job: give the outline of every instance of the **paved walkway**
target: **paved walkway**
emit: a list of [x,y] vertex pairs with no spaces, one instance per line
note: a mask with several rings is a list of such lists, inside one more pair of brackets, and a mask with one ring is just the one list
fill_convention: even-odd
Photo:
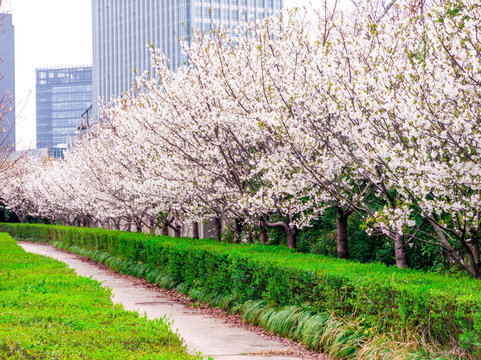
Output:
[[111,273],[94,264],[83,261],[80,256],[61,251],[49,245],[38,243],[29,243],[19,242],[19,245],[29,252],[51,257],[66,263],[75,270],[77,274],[92,278],[101,282],[104,286],[112,289],[113,303],[122,303],[127,310],[145,312],[148,318],[156,318],[168,315],[173,322],[172,327],[185,341],[188,348],[191,353],[198,351],[207,356],[211,356],[216,360],[272,360],[276,359],[285,360],[298,360],[302,358],[283,356],[288,350],[283,344],[274,340],[265,338],[260,335],[242,328],[233,326],[220,319],[197,313],[191,309],[179,303],[163,297],[157,292],[135,284],[132,280]]

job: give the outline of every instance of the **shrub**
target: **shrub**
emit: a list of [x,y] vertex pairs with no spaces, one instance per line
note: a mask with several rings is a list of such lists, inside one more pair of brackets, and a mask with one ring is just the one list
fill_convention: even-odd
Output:
[[[222,299],[231,306],[240,306],[249,301],[262,301],[271,309],[293,306],[314,314],[329,313],[336,317],[355,319],[359,323],[364,324],[366,333],[374,329],[378,332],[389,332],[401,339],[406,332],[415,332],[446,346],[457,344],[481,358],[481,283],[475,279],[459,276],[446,276],[414,270],[396,268],[377,263],[366,264],[323,257],[318,255],[298,253],[279,246],[239,245],[220,243],[210,240],[195,240],[183,238],[171,238],[99,229],[23,224],[2,224],[0,229],[19,239],[37,239],[48,242],[54,242],[63,248],[75,246],[91,257],[101,259],[103,251],[113,258],[113,267],[121,271],[128,271],[139,264],[145,265],[141,273],[151,280],[181,287],[184,291],[202,291],[208,297]],[[355,339],[358,334],[351,334]]]

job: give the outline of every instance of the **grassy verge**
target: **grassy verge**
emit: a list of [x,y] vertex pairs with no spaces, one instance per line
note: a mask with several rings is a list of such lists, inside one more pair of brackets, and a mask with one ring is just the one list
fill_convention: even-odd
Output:
[[109,291],[105,289],[96,281],[75,275],[65,264],[52,259],[27,253],[7,234],[0,234],[0,359],[7,359],[187,359],[196,358],[187,353],[180,339],[172,333],[165,319],[149,320],[134,312],[125,311],[121,306],[112,304]]
[[334,358],[345,359],[432,359],[469,358],[467,352],[474,358],[481,358],[481,283],[473,279],[392,268],[379,264],[364,264],[293,252],[281,247],[222,244],[207,240],[176,239],[98,229],[20,224],[11,225],[5,224],[0,227],[17,238],[45,241],[104,263],[116,270],[146,279],[167,288],[174,287],[198,300],[241,313],[247,320],[271,331],[302,342],[308,347],[326,352]]

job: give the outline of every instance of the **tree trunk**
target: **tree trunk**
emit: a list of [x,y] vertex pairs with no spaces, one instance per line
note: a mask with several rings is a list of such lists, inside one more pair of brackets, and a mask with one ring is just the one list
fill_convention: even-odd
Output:
[[193,235],[191,236],[195,239],[199,239],[199,223],[197,222],[193,222],[192,225],[192,230],[193,228],[192,233]]
[[235,221],[235,227],[234,232],[233,243],[239,243],[240,241],[242,231],[244,223],[244,219],[238,218],[236,218]]
[[266,245],[268,240],[268,237],[267,230],[265,225],[262,220],[259,225],[259,233],[260,241],[262,245]]
[[142,231],[142,220],[139,218],[135,218],[134,221],[135,226],[136,230],[137,233],[141,233]]
[[18,219],[19,217],[20,223],[25,223],[26,217],[26,215],[21,214],[17,213],[16,212]]
[[[289,249],[296,249],[297,245],[297,227],[295,226],[291,226],[288,221],[282,221],[274,223],[271,223],[267,221],[265,217],[261,217],[261,224],[263,223],[266,227],[273,228],[283,228],[285,232],[287,240],[287,244]],[[262,230],[262,225],[261,228]]]
[[155,234],[156,226],[156,222],[154,218],[150,218],[149,227],[149,233],[153,235]]
[[169,236],[169,227],[167,223],[165,223],[162,229],[162,235],[167,236]]
[[348,259],[348,238],[347,234],[348,220],[350,214],[349,212],[345,212],[342,208],[338,208],[338,215],[336,220],[337,228],[337,257],[341,259]]
[[394,242],[395,252],[395,256],[396,266],[399,268],[403,268],[406,264],[406,253],[404,241],[404,237],[403,235],[398,233],[395,237]]
[[[480,258],[480,248],[479,244],[480,240],[480,235],[479,231],[473,231],[472,238],[472,260],[470,260],[472,262],[472,266],[474,270],[474,277],[476,278],[480,278],[481,263]],[[470,258],[471,259],[471,255]]]
[[296,249],[297,243],[297,228],[294,226],[287,225],[285,229],[286,233],[287,240],[287,244],[289,249]]
[[221,240],[222,232],[222,220],[220,217],[216,217],[214,220],[215,229],[214,234],[214,239],[219,241]]
[[182,226],[180,224],[176,223],[174,232],[174,236],[177,237],[181,237],[182,235]]

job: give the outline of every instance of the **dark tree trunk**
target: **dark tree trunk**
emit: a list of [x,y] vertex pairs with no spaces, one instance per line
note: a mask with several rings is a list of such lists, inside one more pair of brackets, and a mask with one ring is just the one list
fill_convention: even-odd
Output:
[[264,215],[261,219],[261,223],[263,223],[266,227],[273,228],[283,228],[285,232],[287,240],[287,244],[289,249],[296,249],[297,245],[297,227],[295,226],[291,226],[288,221],[282,221],[274,223],[269,223]]
[[133,221],[135,225],[135,229],[137,233],[141,233],[142,231],[142,221],[141,219],[136,217]]
[[20,222],[21,223],[25,223],[26,217],[26,215],[21,215],[17,213],[17,217],[19,218]]
[[268,238],[267,230],[265,225],[262,220],[259,225],[259,235],[261,244],[263,245],[267,244]]
[[404,236],[401,234],[396,234],[394,241],[395,255],[396,266],[399,268],[403,268],[406,264],[406,251],[404,241]]
[[348,235],[347,237],[348,219],[351,212],[345,211],[344,212],[342,208],[338,208],[338,215],[336,220],[337,226],[337,257],[341,259],[348,259]]
[[122,220],[118,219],[114,221],[115,229],[117,230],[121,230],[121,221]]
[[193,233],[192,237],[195,239],[199,239],[199,223],[197,222],[193,222],[192,225],[192,230],[193,228],[192,235]]
[[475,279],[476,278],[480,278],[481,272],[480,273],[481,268],[480,253],[480,248],[479,244],[480,240],[480,235],[479,231],[477,231],[473,234],[472,239],[472,260],[470,260],[472,264]]
[[156,222],[154,218],[152,218],[150,219],[149,228],[149,233],[151,234],[155,234],[156,226]]
[[297,230],[296,226],[293,226],[287,225],[285,228],[286,231],[287,243],[289,249],[296,249],[297,243]]
[[167,236],[169,236],[169,227],[167,223],[165,223],[162,230],[162,235]]
[[222,232],[222,220],[220,217],[216,217],[214,220],[214,227],[215,225],[214,234],[214,239],[219,241],[221,240]]
[[244,219],[236,218],[235,221],[235,225],[234,234],[233,243],[239,243],[240,241],[242,231],[244,224]]
[[176,237],[181,237],[182,235],[182,227],[181,225],[177,223],[175,226],[174,235]]

